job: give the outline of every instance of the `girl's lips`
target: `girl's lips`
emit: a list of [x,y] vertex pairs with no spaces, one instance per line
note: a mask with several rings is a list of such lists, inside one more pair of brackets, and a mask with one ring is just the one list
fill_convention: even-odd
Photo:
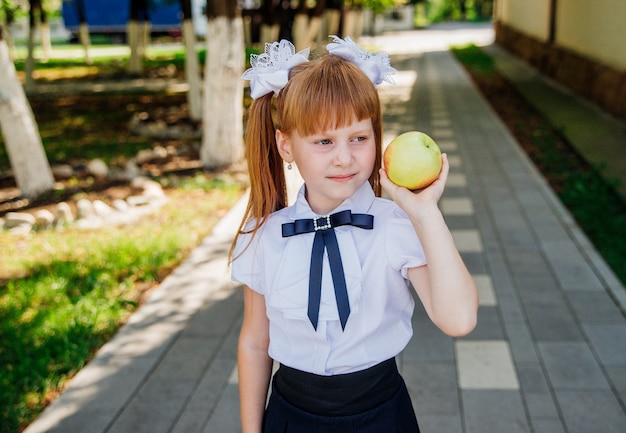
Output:
[[355,177],[355,174],[347,174],[345,175],[329,176],[329,180],[330,179],[337,182],[344,183],[349,181]]

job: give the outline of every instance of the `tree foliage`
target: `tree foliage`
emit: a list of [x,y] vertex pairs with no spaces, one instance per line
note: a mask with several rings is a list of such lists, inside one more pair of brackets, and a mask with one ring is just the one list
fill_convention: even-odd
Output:
[[432,22],[448,21],[452,20],[456,21],[465,20],[482,20],[490,18],[492,14],[494,0],[427,0],[428,10],[429,10],[428,17]]
[[406,4],[409,2],[406,0],[356,0],[352,3],[360,4],[364,7],[372,10],[375,14],[379,14],[390,8],[401,6]]

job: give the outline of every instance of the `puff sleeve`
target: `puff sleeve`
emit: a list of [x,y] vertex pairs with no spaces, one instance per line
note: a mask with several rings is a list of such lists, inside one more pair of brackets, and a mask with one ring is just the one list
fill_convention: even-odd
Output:
[[265,289],[262,278],[263,260],[263,256],[260,245],[261,235],[261,229],[255,233],[243,233],[239,235],[233,251],[231,267],[231,279],[247,286],[260,294],[265,295]]

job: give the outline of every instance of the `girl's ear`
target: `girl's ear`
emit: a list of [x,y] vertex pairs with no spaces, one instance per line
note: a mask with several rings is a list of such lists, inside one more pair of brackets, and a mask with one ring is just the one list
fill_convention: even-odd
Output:
[[276,130],[276,140],[278,151],[282,159],[288,163],[293,162],[293,158],[292,154],[291,143],[289,139],[286,134],[283,134],[281,130]]

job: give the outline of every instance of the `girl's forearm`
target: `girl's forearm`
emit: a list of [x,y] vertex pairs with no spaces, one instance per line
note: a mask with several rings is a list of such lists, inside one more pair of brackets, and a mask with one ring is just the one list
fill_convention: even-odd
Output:
[[421,302],[427,301],[431,319],[446,333],[453,336],[465,335],[473,330],[477,321],[478,298],[476,287],[455,245],[442,214],[436,206],[427,209],[421,208],[419,214],[410,215],[411,221],[422,244],[427,262],[427,271],[425,287],[427,292]]
[[240,399],[240,404],[242,431],[244,433],[261,433],[262,429],[262,423],[271,375],[272,365],[272,359],[266,354],[268,353],[246,345],[240,341],[238,353],[238,372]]

